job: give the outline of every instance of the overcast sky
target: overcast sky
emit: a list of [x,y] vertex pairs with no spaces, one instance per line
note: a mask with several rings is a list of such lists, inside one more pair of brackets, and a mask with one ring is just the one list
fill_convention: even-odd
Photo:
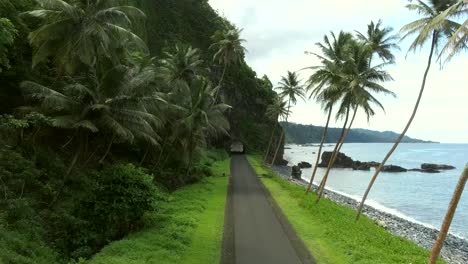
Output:
[[[245,45],[248,50],[246,57],[248,64],[253,67],[259,77],[266,74],[276,86],[278,81],[288,70],[296,71],[305,67],[318,65],[317,59],[310,55],[305,55],[303,51],[317,51],[314,43],[322,41],[324,35],[331,31],[338,32],[340,30],[365,32],[367,24],[372,20],[382,19],[385,26],[392,26],[397,33],[403,25],[414,20],[418,17],[406,9],[407,0],[355,0],[351,1],[335,0],[291,0],[287,1],[271,0],[208,0],[213,8],[244,30],[241,37],[247,40]],[[437,64],[433,64],[420,108],[408,134],[413,137],[450,143],[468,143],[468,53],[461,53],[441,70]],[[380,111],[368,123],[363,113],[359,112],[354,127],[384,131],[391,130],[399,133],[404,127],[409,117],[418,94],[428,55],[428,47],[415,54],[411,53],[405,58],[409,42],[401,42],[401,52],[396,51],[396,65],[388,68],[395,80],[383,85],[397,94],[397,98],[377,96],[384,105],[387,113]],[[293,109],[290,121],[305,124],[324,125],[326,117],[315,102],[309,101],[298,103]],[[302,72],[302,79],[308,78],[309,73]],[[342,126],[340,121],[331,126]]]

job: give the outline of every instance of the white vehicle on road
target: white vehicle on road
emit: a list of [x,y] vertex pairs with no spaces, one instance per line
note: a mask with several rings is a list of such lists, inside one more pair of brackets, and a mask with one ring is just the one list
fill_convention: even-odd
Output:
[[230,148],[230,152],[233,153],[244,153],[244,147],[242,143],[238,141],[236,141],[232,143]]

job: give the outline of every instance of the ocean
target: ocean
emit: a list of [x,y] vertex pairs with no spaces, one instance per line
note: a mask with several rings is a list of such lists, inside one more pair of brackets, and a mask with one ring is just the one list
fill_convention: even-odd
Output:
[[[419,168],[422,163],[431,163],[453,165],[456,169],[434,174],[415,172],[394,173],[382,172],[376,182],[366,202],[368,205],[411,221],[435,228],[440,228],[455,187],[464,167],[468,162],[468,144],[436,144],[402,143],[397,149],[386,165],[397,165],[408,169]],[[332,169],[327,184],[328,189],[360,201],[374,171],[354,171],[350,169]],[[388,143],[345,143],[340,151],[355,160],[381,162],[392,145]],[[468,239],[468,186],[460,201],[449,233]],[[318,151],[318,146],[287,145],[284,156],[291,166],[304,160],[314,165],[317,154],[312,154]],[[317,185],[322,178],[326,169],[318,168],[314,181]],[[309,181],[313,169],[302,169],[302,179]],[[325,144],[324,151],[332,151],[335,145]]]

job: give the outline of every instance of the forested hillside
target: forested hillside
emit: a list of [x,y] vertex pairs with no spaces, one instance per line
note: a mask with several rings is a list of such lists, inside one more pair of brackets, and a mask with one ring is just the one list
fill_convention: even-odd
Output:
[[[287,142],[297,144],[320,143],[324,127],[311,125],[306,125],[291,123],[288,124],[282,123],[282,126],[285,127],[287,137],[286,138]],[[399,134],[389,131],[382,132],[364,129],[351,129],[345,141],[349,143],[393,143]],[[328,143],[335,143],[340,136],[341,128],[329,128],[325,142]],[[405,136],[402,142],[411,143],[429,143],[432,141],[426,141],[412,138]]]
[[[218,65],[213,65],[212,60],[215,51],[208,49],[212,43],[211,37],[216,30],[222,29],[224,23],[230,23],[220,16],[212,9],[207,0],[198,1],[188,0],[169,1],[159,0],[142,0],[135,3],[147,14],[146,35],[152,56],[160,56],[164,51],[178,43],[185,43],[202,50],[202,57],[205,62],[205,67],[209,68],[210,77],[217,82],[222,74],[222,67]],[[247,148],[259,150],[267,145],[269,134],[273,125],[265,115],[266,107],[272,103],[276,94],[273,90],[273,85],[266,76],[260,77],[243,61],[235,67],[229,67],[224,78],[225,82],[224,98],[226,102],[233,107],[229,115],[231,123],[231,135],[246,143]]]
[[223,38],[239,44],[239,29],[218,15],[206,1],[179,0],[175,1],[159,0],[125,1],[113,0],[95,1],[73,0],[0,0],[0,190],[0,263],[64,263],[81,258],[88,258],[108,244],[144,227],[146,212],[158,212],[168,193],[212,175],[212,164],[222,155],[212,149],[229,147],[231,136],[244,142],[248,150],[260,150],[267,145],[274,122],[265,117],[266,110],[276,96],[267,77],[257,78],[256,73],[244,62],[244,53],[240,48],[234,53],[221,46]]

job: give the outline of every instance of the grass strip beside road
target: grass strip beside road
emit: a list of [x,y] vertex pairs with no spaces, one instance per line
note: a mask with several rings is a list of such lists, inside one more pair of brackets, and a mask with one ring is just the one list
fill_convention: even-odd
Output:
[[[410,264],[426,263],[429,255],[429,251],[418,246],[412,242],[391,234],[367,217],[362,217],[359,222],[355,222],[355,210],[339,205],[327,199],[323,199],[319,204],[315,203],[316,196],[313,192],[306,196],[304,187],[291,184],[277,175],[274,171],[264,165],[260,156],[249,155],[248,158],[250,163],[260,177],[262,181],[286,216],[298,235],[304,242],[316,260],[320,264],[339,264],[343,263],[364,264],[395,264],[399,263]],[[439,259],[439,263],[446,263]]]
[[155,264],[194,263],[218,264],[220,260],[224,221],[224,216],[229,170],[229,158],[225,155],[222,160],[214,161],[211,166],[215,176],[204,179],[200,182],[180,189],[169,195],[167,201],[158,211],[152,212],[148,215],[149,223],[146,228],[119,241],[114,242],[106,247],[88,263],[93,264]]

